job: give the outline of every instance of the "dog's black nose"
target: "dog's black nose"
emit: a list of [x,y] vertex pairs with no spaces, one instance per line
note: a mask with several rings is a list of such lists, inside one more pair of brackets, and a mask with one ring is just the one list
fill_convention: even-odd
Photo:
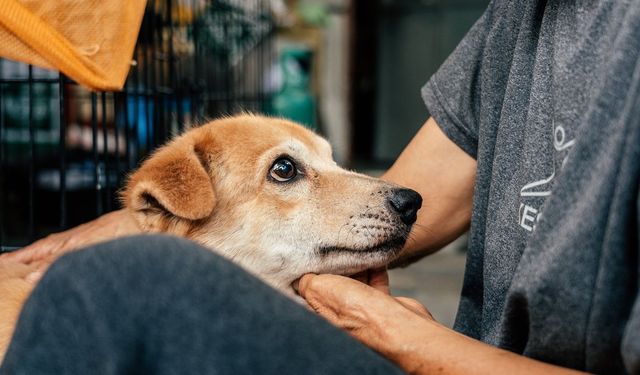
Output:
[[398,189],[387,199],[391,207],[399,216],[403,223],[410,225],[416,221],[417,217],[417,212],[420,208],[422,204],[422,197],[416,191],[409,189]]

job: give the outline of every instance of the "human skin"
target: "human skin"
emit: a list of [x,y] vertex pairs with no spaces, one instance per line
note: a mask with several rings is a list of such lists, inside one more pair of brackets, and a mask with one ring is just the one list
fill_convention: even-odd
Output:
[[[428,309],[413,299],[389,295],[389,282],[386,269],[365,272],[351,278],[342,276],[306,274],[293,285],[314,311],[411,374],[458,374],[575,373],[575,371],[544,363],[494,347],[456,332],[435,321]],[[456,238],[468,228],[470,222],[476,162],[443,134],[431,117],[424,125],[383,178],[418,191],[424,200],[408,242],[395,265],[405,265],[432,253]]]

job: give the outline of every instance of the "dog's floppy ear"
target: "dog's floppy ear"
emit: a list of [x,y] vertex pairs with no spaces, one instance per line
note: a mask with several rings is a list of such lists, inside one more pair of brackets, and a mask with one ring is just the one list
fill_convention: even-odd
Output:
[[209,161],[197,147],[188,143],[181,144],[174,142],[158,151],[139,168],[131,177],[127,185],[124,198],[127,207],[137,213],[146,215],[169,214],[182,219],[193,220],[203,219],[211,214],[216,203],[215,195],[211,177],[208,171]]

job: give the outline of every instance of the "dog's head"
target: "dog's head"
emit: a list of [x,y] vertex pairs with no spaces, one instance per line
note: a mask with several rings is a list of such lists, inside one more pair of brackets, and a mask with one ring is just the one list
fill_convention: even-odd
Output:
[[190,238],[237,262],[255,274],[282,290],[288,290],[292,281],[307,272],[349,274],[384,265],[394,258],[405,243],[421,203],[420,194],[384,181],[341,169],[332,159],[330,146],[325,140],[301,126],[286,120],[248,115],[214,121],[189,131],[158,150],[131,176],[123,195],[125,204],[145,231],[172,233]]

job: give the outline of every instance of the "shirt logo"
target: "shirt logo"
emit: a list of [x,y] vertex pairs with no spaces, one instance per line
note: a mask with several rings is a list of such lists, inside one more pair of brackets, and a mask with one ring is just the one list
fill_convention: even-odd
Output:
[[[550,195],[554,180],[556,176],[556,170],[555,163],[553,163],[553,170],[551,174],[545,178],[528,183],[523,186],[520,191],[520,203],[518,215],[518,225],[522,228],[529,232],[533,231],[542,214],[541,209],[543,203],[546,197]],[[566,140],[566,133],[564,128],[560,125],[556,126],[552,121],[553,133],[553,144],[556,152],[566,152],[561,162],[560,169],[564,167],[568,156],[568,152],[575,142],[576,139]],[[538,198],[534,204],[526,197],[543,197],[542,203]]]

